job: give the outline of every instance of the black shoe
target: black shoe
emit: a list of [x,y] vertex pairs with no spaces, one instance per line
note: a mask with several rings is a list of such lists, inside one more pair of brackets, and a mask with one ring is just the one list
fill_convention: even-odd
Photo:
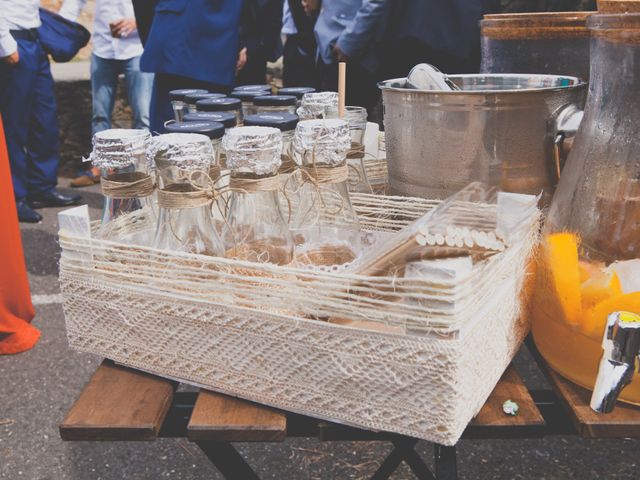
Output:
[[18,215],[19,221],[27,223],[37,223],[42,220],[42,216],[31,208],[25,201],[17,201],[16,204]]
[[56,190],[50,192],[32,195],[28,196],[28,203],[33,208],[64,207],[78,204],[82,199],[80,195],[66,195],[61,193]]

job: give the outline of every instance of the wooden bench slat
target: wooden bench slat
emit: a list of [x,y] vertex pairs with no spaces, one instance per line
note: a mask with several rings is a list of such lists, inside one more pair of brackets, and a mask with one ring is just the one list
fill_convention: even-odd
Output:
[[598,414],[589,407],[591,392],[568,381],[552,370],[547,368],[547,376],[553,388],[568,412],[572,422],[581,436],[588,438],[619,438],[623,437],[636,438],[640,437],[640,407],[630,405],[618,402],[613,412],[606,414]]
[[[485,404],[477,415],[471,422],[464,434],[464,438],[517,438],[539,436],[543,436],[545,432],[545,424],[543,416],[537,407],[527,388],[513,366],[509,366],[498,383]],[[518,404],[519,409],[517,416],[511,416],[504,413],[502,404],[507,400],[512,400]]]
[[187,429],[189,439],[193,441],[259,442],[280,442],[285,440],[287,432],[287,419],[285,414],[268,407],[214,392],[201,390],[196,401]]
[[66,441],[103,440],[139,441],[152,440],[156,438],[171,405],[176,386],[175,382],[117,365],[110,361],[105,360],[98,368],[85,387],[59,428],[61,438]]

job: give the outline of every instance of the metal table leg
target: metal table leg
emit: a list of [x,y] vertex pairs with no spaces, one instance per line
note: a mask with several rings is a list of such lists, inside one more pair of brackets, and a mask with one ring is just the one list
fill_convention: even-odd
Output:
[[457,472],[457,461],[456,446],[450,447],[434,444],[434,453],[436,476],[437,480],[457,480],[458,477]]
[[227,480],[259,480],[259,477],[238,452],[230,443],[222,442],[196,442],[210,460]]

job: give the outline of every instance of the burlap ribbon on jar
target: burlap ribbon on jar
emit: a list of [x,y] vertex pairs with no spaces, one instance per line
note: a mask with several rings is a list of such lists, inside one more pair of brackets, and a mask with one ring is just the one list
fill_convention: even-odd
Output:
[[152,195],[155,189],[155,185],[152,177],[144,172],[129,172],[125,173],[116,173],[101,178],[101,185],[103,194],[107,197],[118,199],[127,199],[144,198]]

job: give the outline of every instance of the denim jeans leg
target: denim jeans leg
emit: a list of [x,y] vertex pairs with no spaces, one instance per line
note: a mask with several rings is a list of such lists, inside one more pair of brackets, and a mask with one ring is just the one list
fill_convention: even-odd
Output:
[[115,103],[115,96],[117,87],[120,64],[120,60],[104,59],[99,57],[94,54],[91,59],[91,77],[93,109],[92,124],[92,134],[111,128],[111,123],[112,115]]
[[154,77],[153,73],[142,72],[140,69],[140,57],[135,57],[126,61],[125,68],[125,77],[127,85],[129,103],[132,107],[133,119],[133,128],[144,129],[149,129],[150,119],[150,106]]

